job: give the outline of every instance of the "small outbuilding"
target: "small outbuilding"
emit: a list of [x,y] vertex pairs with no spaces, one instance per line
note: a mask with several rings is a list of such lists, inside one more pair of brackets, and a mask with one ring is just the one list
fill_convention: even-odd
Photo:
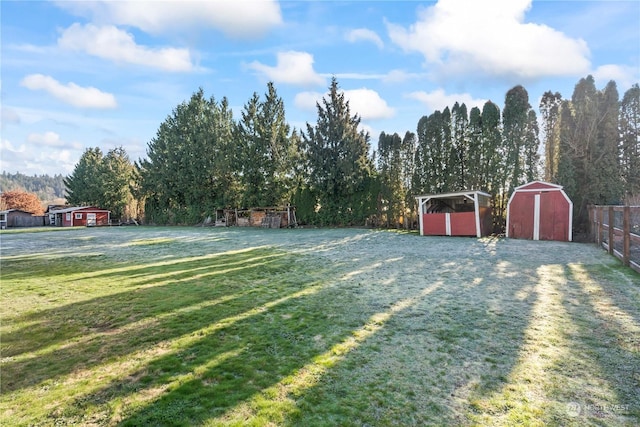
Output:
[[17,227],[30,227],[45,226],[45,216],[36,216],[29,212],[18,209],[9,209],[0,211],[0,229],[3,229]]
[[506,237],[521,239],[567,241],[572,241],[572,224],[573,206],[572,202],[564,191],[562,186],[540,181],[534,181],[515,188],[510,198],[507,207],[507,220]]
[[66,207],[68,208],[50,210],[49,213],[51,220],[51,225],[66,227],[81,226],[85,226],[89,227],[94,226],[105,226],[110,225],[110,212],[111,211],[94,207]]
[[472,236],[481,237],[491,234],[492,228],[491,195],[485,192],[474,190],[476,191],[467,191],[417,196],[420,235],[457,236]]

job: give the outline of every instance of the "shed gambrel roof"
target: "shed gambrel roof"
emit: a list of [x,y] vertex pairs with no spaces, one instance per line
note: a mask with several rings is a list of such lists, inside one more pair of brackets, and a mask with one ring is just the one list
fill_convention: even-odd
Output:
[[547,182],[537,180],[522,185],[515,188],[513,192],[520,190],[520,191],[527,190],[542,190],[555,191],[553,190],[559,191],[563,189],[563,186]]

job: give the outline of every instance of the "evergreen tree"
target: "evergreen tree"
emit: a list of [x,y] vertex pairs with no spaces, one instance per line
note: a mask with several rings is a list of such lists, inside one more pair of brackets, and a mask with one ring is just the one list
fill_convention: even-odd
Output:
[[416,153],[416,166],[414,176],[414,187],[418,193],[431,194],[452,191],[456,180],[454,175],[455,167],[452,161],[452,150],[451,112],[447,106],[441,113],[438,109],[429,116],[425,116],[419,121],[417,131],[418,145]]
[[295,182],[295,165],[299,159],[299,148],[296,143],[297,139],[290,138],[290,129],[285,120],[284,102],[277,94],[273,83],[269,83],[265,101],[261,102],[259,98],[255,93],[242,112],[242,118],[237,127],[237,131],[239,159],[237,166],[241,172],[242,198],[242,204],[247,207],[256,206],[269,206],[278,205],[290,202],[293,193]]
[[628,201],[633,198],[640,198],[640,86],[636,84],[626,91],[623,97],[620,108],[621,159],[621,169],[623,181],[625,197]]
[[402,141],[400,153],[401,160],[401,177],[402,187],[404,190],[404,207],[403,224],[405,228],[409,228],[411,225],[408,218],[414,218],[415,208],[415,195],[412,189],[412,180],[415,168],[415,157],[417,140],[416,136],[413,132],[407,131]]
[[577,168],[582,164],[578,154],[577,148],[574,144],[575,133],[576,129],[573,115],[571,102],[567,100],[563,100],[559,108],[558,145],[558,162],[556,175],[558,183],[563,186],[566,193],[572,201],[578,200],[579,194],[579,181]]
[[526,167],[523,160],[527,144],[535,143],[527,140],[531,138],[532,129],[530,125],[531,119],[529,114],[531,110],[526,89],[522,86],[518,85],[508,91],[505,98],[505,106],[503,112],[503,130],[504,152],[504,183],[503,190],[506,195],[510,195],[514,188],[524,183],[526,174]]
[[138,217],[137,206],[136,202],[131,191],[131,187],[134,177],[134,167],[123,147],[118,147],[107,152],[103,160],[100,170],[102,188],[101,201],[100,205],[111,211],[111,217],[117,219],[128,219]]
[[534,110],[530,109],[527,116],[528,121],[526,126],[524,148],[524,170],[526,182],[530,182],[538,179],[540,172],[540,157],[538,151],[540,143],[539,136],[539,129],[537,117]]
[[486,187],[486,183],[484,179],[483,162],[485,153],[483,151],[482,126],[482,116],[479,107],[473,107],[470,112],[469,117],[469,122],[467,135],[468,141],[468,149],[466,171],[467,169],[467,185],[468,189],[478,190]]
[[302,134],[308,164],[310,189],[315,193],[319,204],[319,222],[330,224],[363,224],[365,220],[375,209],[371,195],[367,192],[372,184],[372,161],[369,156],[369,133],[357,130],[361,119],[356,115],[351,115],[349,104],[339,90],[337,80],[333,78],[330,85],[328,98],[323,98],[322,103],[317,103],[318,118],[315,126],[307,125],[307,132]]
[[101,174],[103,159],[103,154],[100,148],[87,148],[82,155],[71,174],[63,180],[67,189],[66,200],[68,204],[79,206],[95,206],[108,209],[101,205],[102,199],[102,179]]
[[575,86],[571,101],[573,116],[574,130],[570,144],[574,150],[576,193],[574,199],[574,220],[575,228],[580,232],[585,231],[587,224],[587,205],[594,202],[591,189],[594,188],[593,175],[594,158],[599,117],[599,110],[598,106],[599,96],[593,77],[589,75],[587,78],[582,78]]
[[466,190],[469,179],[468,175],[467,166],[469,154],[469,120],[466,105],[456,102],[451,111],[452,122],[451,127],[452,137],[450,147],[450,153],[449,168],[451,172],[449,188],[454,191]]
[[241,118],[237,125],[236,137],[238,149],[236,167],[240,172],[239,182],[242,194],[241,199],[241,205],[248,208],[252,207],[267,206],[263,199],[265,192],[265,174],[266,152],[259,134],[259,110],[261,105],[258,94],[254,92],[253,96],[245,105],[241,114]]
[[505,179],[504,162],[505,150],[503,145],[500,108],[494,103],[488,100],[483,106],[481,118],[482,129],[481,166],[482,175],[480,181],[481,189],[490,193],[493,198],[493,227],[495,231],[500,231],[504,229],[504,222],[503,220],[506,207],[506,199],[504,193],[504,183]]
[[403,169],[402,165],[403,157],[402,152],[403,146],[403,142],[398,134],[388,135],[383,132],[379,136],[377,153],[378,169],[381,188],[380,194],[381,196],[383,219],[387,227],[394,226],[398,226],[403,216],[406,209],[405,203],[406,193],[403,181]]
[[140,162],[141,185],[140,189],[145,196],[147,217],[154,223],[195,223],[213,214],[215,209],[236,205],[238,198],[238,178],[233,165],[234,156],[233,121],[232,113],[225,97],[219,104],[213,97],[205,99],[203,90],[199,89],[189,100],[178,105],[173,112],[160,126],[155,137],[148,143],[147,158]]
[[619,154],[619,96],[615,81],[610,81],[602,92],[600,92],[598,107],[599,111],[599,120],[593,158],[590,167],[592,171],[591,177],[593,184],[590,201],[597,204],[617,204],[621,203],[623,192],[622,176],[620,172]]
[[503,154],[502,149],[502,136],[500,122],[500,108],[494,103],[488,100],[483,106],[481,118],[482,131],[481,152],[481,171],[480,188],[494,195],[498,194],[502,187],[501,181],[502,159]]
[[559,119],[559,109],[562,102],[561,93],[548,91],[543,94],[539,107],[542,118],[542,128],[544,135],[545,158],[544,179],[549,182],[557,182],[559,131],[558,123]]
[[431,180],[431,169],[429,166],[432,161],[429,155],[429,148],[426,142],[427,137],[426,133],[427,129],[427,124],[429,120],[429,116],[422,116],[418,122],[417,127],[417,143],[414,156],[414,166],[412,177],[412,189],[415,194],[427,194],[431,192],[430,182]]
[[67,203],[79,206],[95,206],[110,210],[112,218],[126,220],[139,217],[138,204],[132,192],[132,186],[135,176],[135,169],[123,147],[119,147],[108,151],[104,157],[100,148],[90,148],[85,151],[76,165],[72,174],[64,179],[67,187]]

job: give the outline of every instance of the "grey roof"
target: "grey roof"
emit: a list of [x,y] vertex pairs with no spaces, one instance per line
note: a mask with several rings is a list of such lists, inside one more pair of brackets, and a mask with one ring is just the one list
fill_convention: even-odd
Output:
[[110,212],[110,211],[92,206],[79,206],[75,207],[71,207],[60,209],[54,209],[49,211],[50,214],[53,214],[73,212],[79,210],[94,210],[105,211]]

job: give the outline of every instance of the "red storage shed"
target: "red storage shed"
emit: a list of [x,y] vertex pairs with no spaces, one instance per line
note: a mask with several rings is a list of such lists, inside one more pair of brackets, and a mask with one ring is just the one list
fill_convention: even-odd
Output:
[[534,181],[516,188],[510,198],[507,207],[507,223],[506,236],[513,238],[541,240],[572,241],[572,224],[573,204],[564,191],[562,186],[540,181]]
[[481,237],[490,234],[492,230],[491,201],[491,195],[481,191],[464,191],[460,192],[417,196],[416,199],[418,204],[420,235],[472,236]]

